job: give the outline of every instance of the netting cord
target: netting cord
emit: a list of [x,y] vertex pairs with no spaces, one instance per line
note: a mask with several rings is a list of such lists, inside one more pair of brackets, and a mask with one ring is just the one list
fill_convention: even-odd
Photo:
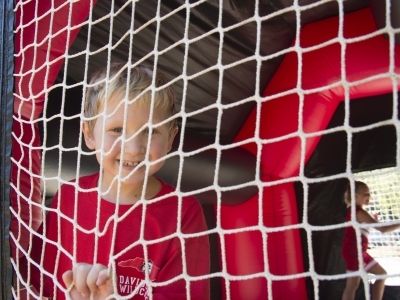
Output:
[[[12,206],[34,230],[40,225],[42,218],[40,209],[31,204],[41,203],[40,188],[40,177],[31,175],[40,175],[40,138],[38,132],[38,119],[43,109],[44,101],[54,83],[69,48],[79,31],[88,14],[91,3],[95,3],[95,0],[71,1],[58,0],[56,1],[41,1],[39,6],[37,1],[17,2],[15,8],[16,29],[15,34],[15,68],[14,72],[15,86],[14,113],[14,138],[12,176],[11,182],[28,198],[28,202],[18,197],[16,193],[11,192]],[[25,249],[28,247],[30,236],[28,232],[18,232],[19,226],[12,218],[11,223],[11,230]],[[13,257],[17,256],[15,247],[11,245]]]

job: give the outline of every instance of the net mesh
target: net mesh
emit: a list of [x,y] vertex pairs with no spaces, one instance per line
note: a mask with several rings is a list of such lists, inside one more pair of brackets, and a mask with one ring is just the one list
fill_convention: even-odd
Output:
[[[159,0],[155,16],[143,21],[141,26],[137,27],[135,10],[140,1],[127,1],[121,6],[94,16],[91,4],[88,16],[83,22],[75,24],[73,18],[73,6],[80,1],[67,1],[42,13],[39,6],[35,6],[33,22],[25,24],[21,21],[15,31],[16,36],[33,24],[40,24],[40,20],[49,19],[49,32],[41,39],[35,39],[25,46],[22,40],[20,52],[14,54],[24,67],[25,55],[33,49],[33,64],[22,69],[14,75],[26,88],[20,87],[15,96],[19,100],[15,107],[14,124],[20,124],[21,133],[13,136],[21,148],[21,156],[12,158],[16,176],[11,186],[18,203],[11,208],[12,215],[18,224],[11,234],[11,240],[17,249],[12,261],[17,280],[12,292],[15,298],[21,298],[22,290],[27,289],[32,298],[40,298],[29,288],[30,278],[26,280],[19,274],[20,257],[27,257],[32,264],[37,264],[28,258],[32,250],[29,246],[34,236],[45,237],[37,232],[36,221],[44,218],[50,210],[57,214],[60,210],[48,208],[54,194],[63,185],[78,185],[68,182],[96,168],[92,166],[85,169],[81,167],[91,157],[90,165],[95,163],[94,157],[85,148],[82,134],[75,135],[78,144],[69,144],[70,129],[79,132],[83,111],[70,113],[69,106],[81,107],[82,96],[72,101],[67,95],[73,88],[87,90],[90,71],[89,62],[100,57],[102,64],[110,64],[114,54],[127,50],[127,61],[133,61],[131,54],[141,54],[134,64],[147,62],[150,57],[156,69],[169,51],[181,46],[182,54],[182,67],[167,85],[181,84],[182,93],[176,117],[180,118],[181,136],[185,134],[190,118],[215,109],[217,114],[215,143],[210,146],[190,152],[184,152],[181,145],[171,156],[177,155],[181,157],[176,195],[181,200],[186,195],[195,195],[200,192],[180,192],[180,185],[184,160],[209,148],[217,150],[217,157],[221,156],[222,151],[254,142],[257,146],[257,164],[261,164],[263,146],[297,138],[300,142],[299,174],[273,181],[255,180],[239,186],[221,187],[216,176],[213,184],[202,191],[215,190],[218,200],[216,207],[216,227],[209,230],[206,234],[217,234],[220,239],[220,271],[199,278],[223,278],[224,298],[237,299],[232,282],[249,282],[253,279],[261,279],[267,290],[265,297],[274,299],[273,287],[277,283],[301,278],[313,281],[313,298],[320,299],[319,282],[348,278],[346,273],[322,275],[316,271],[313,261],[315,250],[312,245],[312,236],[316,231],[343,230],[345,223],[326,226],[313,226],[307,222],[308,184],[344,178],[362,180],[368,184],[373,194],[373,200],[367,211],[372,212],[379,211],[382,222],[397,223],[400,216],[399,192],[399,152],[396,145],[396,167],[368,173],[353,173],[351,169],[352,145],[353,135],[387,125],[394,127],[397,141],[399,133],[397,83],[399,77],[395,70],[394,51],[394,36],[400,32],[387,22],[386,27],[361,37],[346,38],[343,30],[344,22],[343,1],[320,1],[302,6],[295,0],[293,5],[266,16],[260,16],[257,0],[254,7],[254,15],[238,23],[227,27],[222,24],[223,0],[219,4],[219,22],[211,29],[194,37],[189,35],[191,13],[206,1],[187,2],[165,13]],[[296,114],[299,125],[304,123],[308,95],[342,89],[345,109],[344,125],[333,129],[310,130],[301,126],[293,132],[272,138],[264,137],[262,133],[262,105],[294,93],[298,96],[299,104]],[[393,115],[387,120],[366,126],[354,127],[349,123],[351,89],[387,78],[391,81],[393,100]],[[315,179],[308,178],[303,172],[308,159],[306,150],[309,140],[344,130],[348,138],[346,172]],[[346,50],[348,45],[376,37],[387,33],[390,42],[389,53],[389,68],[384,72],[361,78],[348,78],[346,71]],[[299,273],[276,274],[272,273],[267,244],[275,232],[286,234],[295,229],[305,230],[307,237],[303,242],[308,250],[304,254],[309,259],[309,269]],[[263,201],[268,195],[265,189],[295,182],[300,182],[305,186],[303,207],[298,207],[294,214],[303,214],[303,223],[275,226],[267,226],[263,218],[266,213]],[[336,43],[341,45],[341,79],[321,87],[304,88],[302,84],[304,76],[302,72],[303,56]],[[339,25],[337,38],[309,47],[303,47],[301,41],[302,15],[328,2],[336,2],[339,8]],[[228,190],[235,190],[244,186],[257,186],[259,191],[257,203],[251,208],[256,210],[250,225],[234,228],[222,224],[224,209],[221,204],[221,192]],[[262,63],[293,52],[298,59],[296,86],[291,89],[271,93],[262,97],[260,80]],[[263,262],[259,270],[236,274],[230,267],[230,253],[225,244],[227,237],[254,232],[261,235],[259,257]],[[252,101],[256,102],[256,113],[253,137],[227,145],[222,143],[219,138],[223,114],[230,109]],[[296,36],[291,47],[266,56],[262,54],[261,43],[262,39],[261,24],[288,12],[294,12],[296,16]],[[232,103],[224,103],[222,95],[225,73],[250,61],[256,61],[254,95]],[[230,63],[223,63],[225,36],[239,27],[252,22],[257,24],[257,39],[254,52],[247,57]],[[215,103],[204,107],[197,107],[186,104],[190,83],[216,70],[220,73]],[[70,45],[70,32],[83,27],[87,32],[87,43],[84,51],[77,53],[68,52],[55,59],[48,55],[44,61],[36,61],[36,49],[51,48],[53,40],[66,31],[65,45]],[[201,40],[206,39],[215,34],[219,35],[219,50],[215,63],[197,73],[187,74],[187,65],[194,62],[189,56],[191,47]],[[369,250],[374,257],[387,259],[393,264],[399,264],[399,230],[385,235],[372,230]],[[177,14],[186,16],[183,36],[179,38],[171,34],[171,44],[163,45],[158,39],[165,29],[162,25],[169,18]],[[51,67],[60,60],[65,62],[55,85],[41,84],[39,90],[32,82],[35,74],[44,74],[42,81],[47,82]],[[109,22],[108,41],[103,45],[92,46],[99,37],[91,35],[91,28],[103,22]],[[119,41],[113,38],[113,25],[116,19],[126,17],[121,12],[127,9],[131,10],[131,18],[125,22],[126,30]],[[141,33],[151,27],[154,32],[154,48],[148,53],[140,53]],[[164,239],[147,241],[143,236],[146,224],[142,222],[140,239],[134,245],[143,245],[145,261],[149,261],[146,248],[155,243],[161,243]],[[48,113],[49,97],[52,93],[60,93],[61,105],[58,113]],[[58,12],[67,8],[67,26],[52,32],[52,25],[57,22]],[[80,68],[82,80],[73,84],[69,84],[68,73],[70,68]],[[199,279],[188,274],[185,258],[183,254],[183,278],[188,282]],[[184,244],[185,235],[177,221],[177,230],[173,235]],[[392,280],[400,280],[400,268],[397,267],[386,276]],[[153,287],[164,284],[154,283],[148,278],[131,293],[137,293],[144,284]],[[112,219],[114,230],[124,217],[118,216],[118,208]],[[50,168],[47,161],[56,156],[58,168]],[[36,265],[44,273],[48,272],[42,266],[47,254],[42,253],[41,263]],[[47,273],[58,287],[65,290],[55,275]],[[77,65],[73,58],[85,56],[85,65]],[[373,277],[360,270],[359,272],[365,283]],[[22,0],[16,4],[16,12],[23,9],[26,4]],[[95,229],[96,242],[103,234],[98,225]],[[76,254],[61,249],[73,262]],[[390,6],[387,0],[386,20],[390,20]],[[73,228],[89,233],[79,226],[75,218]],[[219,158],[216,159],[215,174],[219,173]],[[125,50],[122,41],[129,39],[129,47]],[[37,193],[36,180],[40,180],[41,192]],[[29,130],[31,138],[24,138],[24,130]],[[262,177],[259,166],[256,172],[256,178]],[[42,156],[40,168],[34,166],[39,162],[38,156]],[[177,213],[179,218],[182,204],[180,200]],[[55,131],[58,135],[55,141],[51,139]],[[23,77],[30,77],[30,81],[22,82]],[[99,255],[96,247],[92,257]],[[366,288],[366,299],[371,299]],[[39,134],[43,141],[38,145]],[[144,204],[143,217],[147,214]],[[204,232],[190,236],[202,236]],[[100,158],[107,153],[101,151]],[[355,224],[356,229],[360,230],[360,225]],[[38,113],[41,106],[44,113]],[[70,165],[71,157],[75,164]],[[67,217],[59,214],[60,219]],[[153,82],[152,91],[156,90]],[[248,289],[255,287],[249,284]]]

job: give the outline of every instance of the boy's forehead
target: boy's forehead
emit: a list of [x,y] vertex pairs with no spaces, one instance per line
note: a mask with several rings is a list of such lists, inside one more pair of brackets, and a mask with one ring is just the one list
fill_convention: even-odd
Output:
[[108,104],[112,104],[116,106],[118,105],[123,106],[135,107],[136,106],[144,108],[149,108],[153,105],[156,108],[161,108],[160,98],[159,100],[156,96],[152,102],[152,100],[151,96],[147,93],[143,95],[127,95],[126,96],[125,91],[119,91],[109,97],[106,100]]
[[369,188],[364,186],[359,188],[359,193],[364,193],[362,194],[369,193]]
[[139,108],[150,109],[151,105],[152,104],[147,101],[142,99],[139,99],[131,100],[123,96],[121,97],[110,97],[104,101],[103,101],[99,107],[99,113],[103,112],[106,108],[107,111],[118,109],[122,109],[123,110],[127,108],[129,109],[134,108]]
[[[154,105],[153,112],[153,118],[156,117],[156,118],[161,117],[165,119],[169,116],[166,107],[161,107],[158,102],[151,103],[151,100],[143,99],[138,99],[138,101],[130,101],[125,98],[119,98],[113,97],[115,98],[109,100],[107,103],[103,103],[99,109],[99,114],[105,113],[106,115],[110,117],[116,113],[119,114],[117,111],[121,112],[125,112],[125,110],[130,110],[130,111],[138,109],[143,116],[149,117],[150,111],[152,104]],[[103,110],[106,109],[106,111]]]

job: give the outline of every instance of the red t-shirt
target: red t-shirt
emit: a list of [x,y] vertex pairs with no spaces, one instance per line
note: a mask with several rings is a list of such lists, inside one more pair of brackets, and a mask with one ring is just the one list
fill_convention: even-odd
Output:
[[[61,287],[65,288],[62,278],[64,272],[72,269],[72,261],[89,264],[100,263],[106,266],[112,265],[114,269],[114,282],[119,294],[125,296],[133,293],[137,286],[141,286],[131,299],[149,299],[150,290],[143,280],[147,272],[151,284],[173,281],[163,286],[153,287],[153,299],[187,299],[189,294],[192,299],[209,299],[209,280],[193,280],[195,276],[208,275],[210,265],[208,236],[182,236],[186,234],[200,233],[207,230],[201,206],[194,197],[184,197],[182,203],[174,193],[175,189],[161,181],[162,185],[161,191],[152,199],[136,205],[117,205],[98,198],[96,190],[99,173],[79,178],[79,189],[74,188],[75,181],[63,185],[55,197],[43,225],[45,240],[34,238],[32,257],[35,261],[40,262],[40,254],[44,258],[43,268],[55,276],[51,277],[35,273],[39,270],[32,267],[31,283],[38,287],[42,277],[44,294],[59,299],[66,299]],[[149,271],[145,272],[146,260]],[[189,281],[190,293],[186,288]]]
[[[356,232],[352,225],[345,228],[345,234],[343,242],[342,250],[342,254],[346,261],[354,260],[358,262],[358,256]],[[367,228],[361,228],[361,247],[362,253],[366,253],[368,247],[368,243],[369,229]],[[346,222],[351,221],[351,208],[349,208],[346,217]],[[356,210],[355,213],[362,209],[360,206],[356,206]]]

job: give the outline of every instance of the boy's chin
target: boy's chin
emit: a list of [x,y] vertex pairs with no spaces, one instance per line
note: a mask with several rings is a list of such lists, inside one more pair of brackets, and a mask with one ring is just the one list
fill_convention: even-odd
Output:
[[121,182],[123,184],[133,184],[142,183],[144,182],[146,177],[150,178],[151,177],[158,171],[160,170],[163,164],[164,163],[159,163],[159,164],[152,166],[148,171],[145,164],[134,168],[122,168],[121,172],[114,175],[114,178]]
[[136,170],[133,172],[127,173],[125,174],[121,174],[120,178],[120,182],[123,184],[130,184],[139,183],[143,183],[145,178],[145,171]]

